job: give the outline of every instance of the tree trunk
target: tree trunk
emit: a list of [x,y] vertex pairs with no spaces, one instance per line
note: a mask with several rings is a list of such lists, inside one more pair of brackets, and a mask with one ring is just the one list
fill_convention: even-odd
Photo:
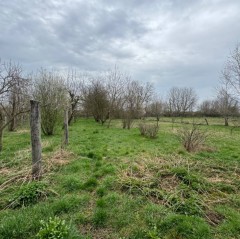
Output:
[[158,114],[156,118],[157,118],[157,128],[159,126],[159,122],[160,118]]
[[3,133],[5,121],[5,118],[1,110],[0,113],[0,153],[2,151],[3,147]]
[[42,172],[42,157],[41,152],[42,154],[41,138],[41,134],[40,109],[39,102],[32,100],[30,100],[31,107],[30,118],[31,137],[32,153],[32,177],[35,181],[36,180],[40,179]]
[[4,129],[0,128],[0,153],[2,151],[3,147],[3,130]]
[[68,122],[68,109],[65,110],[64,119],[64,145],[68,145],[69,141],[69,137],[68,124],[69,120]]
[[14,91],[13,95],[12,110],[11,115],[12,119],[9,125],[9,131],[14,131],[16,128],[16,116],[15,116],[17,108],[16,98],[16,94]]
[[68,117],[68,125],[70,125],[74,117],[75,112],[76,104],[72,104],[71,107],[71,111],[69,116]]
[[225,117],[224,120],[224,125],[227,126],[229,125],[228,121],[228,117]]
[[209,125],[207,118],[205,118],[206,124]]

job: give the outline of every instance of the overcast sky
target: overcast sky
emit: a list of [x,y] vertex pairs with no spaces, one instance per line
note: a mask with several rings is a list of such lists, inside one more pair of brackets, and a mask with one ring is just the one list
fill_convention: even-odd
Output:
[[240,0],[94,0],[0,0],[0,59],[5,60],[12,60],[21,63],[26,72],[42,67],[65,69],[69,67],[89,71],[102,71],[113,68],[116,63],[121,70],[130,74],[133,79],[153,82],[157,89],[164,94],[171,86],[188,87],[195,87],[200,99],[209,98],[214,94],[214,89],[218,84],[220,73],[230,52],[240,40]]

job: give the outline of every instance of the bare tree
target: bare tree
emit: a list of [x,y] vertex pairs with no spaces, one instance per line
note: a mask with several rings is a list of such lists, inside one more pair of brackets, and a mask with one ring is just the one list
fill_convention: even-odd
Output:
[[157,126],[158,126],[160,118],[160,116],[162,116],[163,115],[166,108],[166,104],[163,100],[158,97],[155,97],[149,105],[147,106],[146,110],[147,115],[152,117],[156,117],[157,122]]
[[108,92],[105,85],[101,80],[101,78],[94,78],[90,80],[90,84],[85,87],[83,104],[84,108],[89,110],[93,116],[96,122],[100,122],[103,125],[109,117],[109,113],[110,103],[108,97]]
[[108,93],[109,107],[109,115],[108,126],[109,128],[112,119],[120,115],[120,111],[122,107],[124,96],[124,88],[127,82],[128,76],[129,75],[123,74],[115,65],[115,68],[106,73],[104,77],[106,81],[106,88]]
[[66,83],[66,86],[69,97],[70,103],[70,108],[68,120],[68,124],[70,125],[75,116],[79,105],[83,97],[83,92],[84,82],[87,77],[88,79],[88,75],[86,74],[80,74],[73,70],[72,70],[68,72]]
[[216,100],[204,100],[199,106],[199,110],[202,116],[209,117],[219,116],[218,108],[218,104]]
[[237,44],[234,50],[233,50],[228,58],[227,62],[224,69],[222,73],[222,80],[228,85],[230,94],[232,94],[232,97],[235,97],[239,99],[240,95],[240,44]]
[[29,102],[29,98],[30,98],[28,91],[29,89],[30,79],[26,78],[18,78],[14,83],[14,84],[12,88],[9,92],[8,97],[9,102],[8,103],[8,115],[7,117],[11,120],[9,124],[9,131],[15,131],[18,124],[19,126],[19,124],[20,119],[18,118],[22,115],[16,116],[15,116],[17,112],[21,112],[25,110],[27,104],[28,106]]
[[229,125],[229,117],[232,116],[237,115],[238,113],[238,102],[232,97],[230,92],[228,88],[228,84],[225,84],[218,90],[217,99],[216,98],[217,108],[219,113],[224,119],[224,125],[227,126]]
[[133,81],[129,79],[126,86],[125,91],[124,99],[123,103],[122,114],[123,128],[127,128],[130,129],[134,119],[140,118],[143,117],[146,111],[146,107],[151,98],[153,94],[153,87],[150,83],[142,84],[141,83],[137,81]]
[[191,112],[195,106],[197,101],[197,96],[194,90],[191,88],[183,87],[185,88],[182,88],[174,87],[170,89],[168,96],[168,105],[170,113],[173,116],[185,116],[187,112]]
[[38,72],[35,78],[35,85],[34,96],[37,100],[41,102],[41,124],[42,130],[45,135],[53,135],[57,125],[63,122],[62,118],[64,109],[67,104],[67,94],[63,79],[59,73],[52,71],[48,71],[43,69]]
[[[23,104],[25,103],[22,99],[23,90],[25,83],[29,81],[22,76],[22,70],[21,66],[10,61],[11,62],[0,62],[0,151],[2,150],[3,144],[2,140],[3,136],[3,131],[10,123],[12,128],[15,128],[16,122],[16,117],[21,114],[26,113],[29,109],[29,105]],[[9,100],[12,99],[12,101]]]

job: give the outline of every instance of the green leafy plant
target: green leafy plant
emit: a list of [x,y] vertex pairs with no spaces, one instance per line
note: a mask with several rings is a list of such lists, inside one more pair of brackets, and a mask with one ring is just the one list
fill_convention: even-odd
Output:
[[50,217],[48,221],[47,222],[43,221],[41,221],[41,227],[37,235],[37,238],[40,239],[64,239],[68,237],[70,231],[70,227],[65,224],[65,220],[62,220],[57,217],[53,218]]
[[40,199],[47,196],[46,187],[47,186],[43,183],[39,182],[31,182],[31,183],[24,185],[19,189],[9,201],[9,203],[8,207],[12,208],[16,208],[24,206],[26,206],[37,203]]

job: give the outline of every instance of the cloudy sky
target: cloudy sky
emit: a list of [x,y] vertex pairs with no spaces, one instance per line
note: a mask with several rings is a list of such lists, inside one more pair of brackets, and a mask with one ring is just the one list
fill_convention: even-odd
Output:
[[5,60],[12,60],[21,63],[26,71],[36,70],[40,67],[66,69],[70,67],[85,71],[103,71],[112,68],[116,65],[123,71],[131,74],[132,78],[137,80],[153,82],[157,89],[164,95],[171,86],[186,87],[195,87],[200,99],[209,98],[214,94],[214,89],[218,84],[220,73],[230,52],[240,40],[240,0],[94,0],[0,0],[0,59]]

